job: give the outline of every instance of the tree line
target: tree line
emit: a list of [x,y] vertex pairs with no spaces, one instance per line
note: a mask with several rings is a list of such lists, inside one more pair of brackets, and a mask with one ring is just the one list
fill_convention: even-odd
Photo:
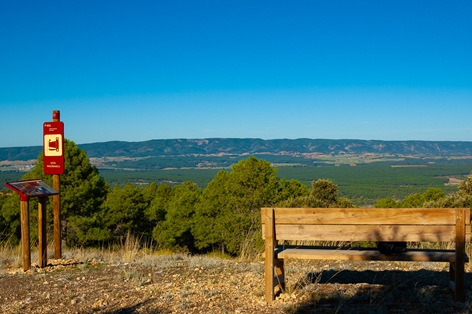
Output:
[[[233,165],[230,171],[220,170],[205,188],[199,188],[193,181],[173,186],[153,182],[143,187],[131,184],[110,186],[99,173],[98,169],[91,165],[86,153],[72,141],[66,139],[64,148],[65,156],[65,170],[61,178],[61,213],[63,242],[69,247],[106,246],[122,241],[131,234],[144,243],[161,249],[184,250],[195,254],[216,251],[235,256],[262,248],[260,213],[260,208],[273,206],[288,207],[353,207],[351,200],[338,196],[338,187],[329,180],[321,179],[312,182],[311,189],[297,180],[278,179],[276,170],[270,162],[252,157],[240,161]],[[19,196],[3,190],[0,194],[0,241],[14,244],[20,241]],[[447,195],[435,191],[409,197],[408,204],[436,207],[449,206],[470,207],[472,203],[472,177],[461,184],[458,192]],[[41,179],[52,186],[52,177],[43,174],[43,157],[41,153],[33,170],[24,175],[23,179]],[[31,235],[34,240],[37,236],[35,220],[37,216],[35,199],[30,199]],[[398,206],[399,200],[380,200],[376,206]],[[48,203],[48,228],[52,236],[52,202]]]

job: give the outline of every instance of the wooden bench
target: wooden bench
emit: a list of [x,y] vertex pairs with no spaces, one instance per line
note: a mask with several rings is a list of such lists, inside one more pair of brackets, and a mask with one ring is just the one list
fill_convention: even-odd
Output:
[[[466,208],[316,208],[262,208],[261,212],[263,237],[265,241],[265,298],[268,303],[272,302],[275,296],[274,288],[279,286],[282,291],[285,287],[284,268],[284,259],[347,260],[376,261],[449,262],[449,276],[456,301],[465,301],[464,265],[469,259],[465,252],[465,243],[470,241],[470,210]],[[426,250],[412,249],[397,255],[386,255],[379,253],[377,249],[346,247],[278,246],[278,240],[299,241],[340,241],[348,244],[352,242],[372,241],[445,242],[455,242],[455,250]]]

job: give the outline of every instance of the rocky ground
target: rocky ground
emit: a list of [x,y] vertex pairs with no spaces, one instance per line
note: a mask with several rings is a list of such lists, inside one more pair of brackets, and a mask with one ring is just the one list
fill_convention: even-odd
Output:
[[87,256],[83,255],[61,260],[49,260],[49,266],[43,269],[33,267],[31,271],[23,272],[17,261],[0,257],[0,313],[308,313],[472,313],[472,275],[468,266],[466,275],[467,299],[465,303],[455,303],[448,284],[447,264],[442,263],[336,262],[286,261],[287,289],[270,305],[264,301],[264,284],[263,261],[259,260],[250,262],[181,254],[170,254],[162,255],[150,254],[125,258],[119,256],[107,257],[98,253]]

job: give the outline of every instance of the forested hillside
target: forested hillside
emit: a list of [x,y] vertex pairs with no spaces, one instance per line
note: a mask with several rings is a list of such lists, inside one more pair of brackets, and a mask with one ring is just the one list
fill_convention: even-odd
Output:
[[86,151],[90,157],[113,156],[141,157],[148,156],[166,156],[196,154],[206,155],[213,154],[259,154],[263,153],[274,154],[300,154],[315,153],[332,155],[351,154],[360,155],[364,154],[423,155],[443,156],[448,155],[472,155],[472,142],[437,142],[415,141],[381,141],[347,140],[303,139],[279,139],[273,140],[251,139],[217,139],[191,139],[157,140],[142,142],[114,142],[79,145]]
[[[307,207],[353,207],[354,202],[338,191],[338,185],[329,179],[308,177],[310,185],[296,179],[279,177],[278,170],[271,162],[251,156],[236,161],[230,168],[215,171],[208,184],[202,187],[190,180],[169,184],[161,181],[159,177],[149,178],[145,184],[127,184],[111,186],[91,163],[85,151],[71,141],[65,140],[65,170],[61,178],[61,209],[64,241],[70,246],[105,246],[122,243],[130,234],[141,240],[143,245],[152,245],[166,249],[203,253],[215,250],[226,254],[237,255],[258,251],[262,246],[260,216],[260,208],[272,206]],[[461,181],[448,195],[441,189],[424,184],[419,192],[401,198],[397,196],[380,199],[375,205],[386,207],[472,207],[472,175]],[[18,243],[20,237],[19,196],[8,190],[2,190],[0,194],[0,242]],[[23,179],[39,178],[52,185],[52,177],[43,173],[43,158],[41,154],[32,170],[24,174]],[[402,177],[414,176],[414,168],[406,167],[390,167],[391,172],[371,178],[381,185],[398,170],[402,170]],[[354,185],[362,187],[359,180],[366,168],[346,166],[330,166],[344,173],[352,169],[350,177],[355,179]],[[32,224],[31,234],[34,242],[36,235],[36,224]],[[49,201],[48,210],[48,219],[52,219],[52,207]],[[37,211],[31,210],[31,222],[36,220]],[[444,170],[440,167],[433,169],[438,176]],[[37,199],[31,199],[31,208],[35,208]],[[410,184],[423,184],[414,178]],[[141,178],[141,173],[128,171]],[[377,168],[374,173],[381,174]],[[307,168],[297,168],[303,171]]]
[[[422,193],[429,187],[441,188],[446,194],[453,191],[458,183],[466,178],[472,171],[471,142],[384,141],[288,139],[274,140],[248,139],[176,139],[174,140],[155,140],[143,142],[110,142],[79,145],[78,147],[87,153],[91,163],[100,170],[100,174],[110,186],[130,184],[144,186],[153,183],[175,185],[189,181],[193,182],[200,188],[205,188],[219,170],[229,170],[235,164],[252,156],[269,162],[278,169],[278,174],[281,178],[295,179],[310,187],[313,180],[329,178],[340,187],[340,195],[350,198],[356,205],[365,206],[373,205],[379,198],[390,197],[401,199],[412,193]],[[41,151],[41,147],[26,147],[24,148],[0,148],[0,155],[5,159],[0,159],[0,184],[20,179],[24,173],[31,170]]]
[[[371,154],[394,155],[443,156],[461,156],[472,155],[472,142],[436,141],[404,141],[350,140],[308,139],[277,139],[271,140],[255,139],[211,138],[209,139],[171,139],[153,140],[141,142],[127,142],[119,141],[85,144],[79,145],[80,148],[85,150],[90,158],[95,157],[154,157],[192,155],[214,155],[271,154],[286,154],[290,155],[305,154],[340,155],[350,154],[355,155]],[[36,159],[43,148],[40,146],[29,147],[0,148],[0,160],[21,160]]]

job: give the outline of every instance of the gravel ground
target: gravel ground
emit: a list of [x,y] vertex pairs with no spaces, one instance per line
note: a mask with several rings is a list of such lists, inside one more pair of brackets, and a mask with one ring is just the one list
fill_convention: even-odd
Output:
[[134,257],[128,262],[116,255],[112,258],[96,257],[49,260],[46,269],[35,268],[25,273],[18,266],[14,267],[9,260],[0,260],[0,313],[472,313],[472,275],[468,264],[466,276],[467,298],[465,303],[455,303],[448,284],[448,265],[444,263],[417,263],[306,261],[286,261],[287,289],[270,305],[264,301],[264,277],[262,260],[250,262],[181,254],[157,255],[148,254]]

